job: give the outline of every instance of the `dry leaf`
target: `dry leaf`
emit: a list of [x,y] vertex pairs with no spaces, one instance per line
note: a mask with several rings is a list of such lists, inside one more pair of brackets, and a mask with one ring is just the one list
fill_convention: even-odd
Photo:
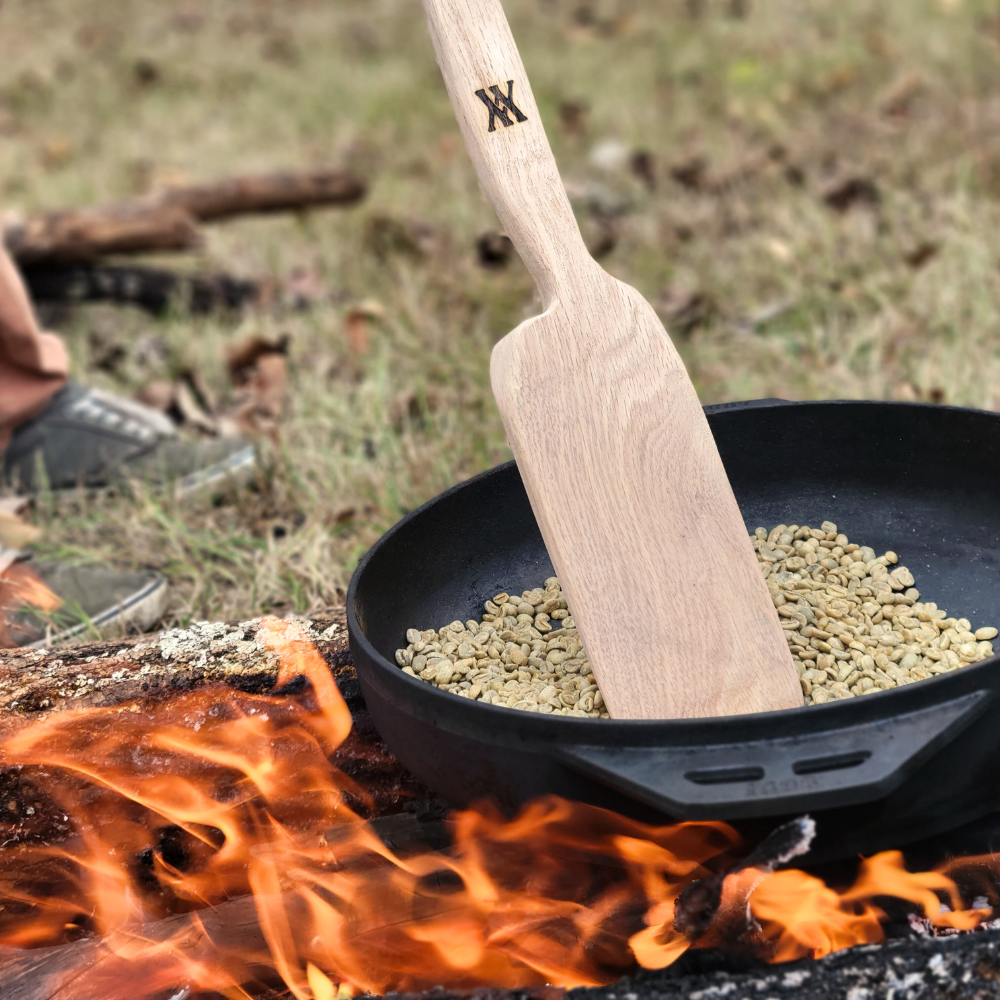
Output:
[[254,436],[266,435],[276,441],[287,388],[287,354],[289,339],[286,334],[277,340],[252,338],[227,349],[227,361],[231,377],[238,388],[236,408],[219,418],[217,424],[223,436],[245,435]]
[[383,319],[385,315],[385,309],[379,302],[373,299],[367,299],[350,308],[345,316],[344,323],[349,348],[353,355],[360,356],[367,353],[369,346],[369,334],[370,324]]
[[66,165],[73,156],[74,148],[73,143],[68,138],[56,136],[44,140],[39,154],[42,164],[46,169],[53,170]]
[[275,340],[258,337],[251,337],[237,344],[231,345],[226,349],[226,360],[230,376],[237,385],[250,378],[249,370],[253,368],[260,357],[270,354],[287,355],[290,338],[286,334]]
[[14,549],[18,549],[38,539],[42,533],[40,529],[23,521],[16,512],[5,506],[5,502],[0,502],[0,546]]
[[582,136],[587,130],[587,116],[589,109],[589,103],[584,99],[572,98],[563,100],[560,104],[558,110],[560,127],[567,136]]
[[862,175],[848,175],[832,182],[823,189],[821,196],[824,203],[836,211],[844,212],[856,205],[876,206],[880,201],[880,191],[872,178]]
[[915,269],[919,269],[936,256],[940,249],[940,245],[932,241],[922,241],[911,249],[903,253],[903,260],[911,267]]

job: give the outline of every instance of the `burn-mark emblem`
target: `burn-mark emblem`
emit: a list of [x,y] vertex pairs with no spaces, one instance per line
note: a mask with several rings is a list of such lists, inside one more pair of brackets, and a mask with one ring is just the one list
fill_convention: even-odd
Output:
[[[489,86],[489,90],[493,95],[492,100],[484,89],[479,89],[475,93],[489,110],[489,132],[496,132],[496,122],[498,118],[505,128],[517,123],[524,123],[528,119],[515,104],[513,100],[514,81],[510,79],[507,83],[507,92],[506,96],[497,85]],[[514,120],[510,119],[513,114]]]

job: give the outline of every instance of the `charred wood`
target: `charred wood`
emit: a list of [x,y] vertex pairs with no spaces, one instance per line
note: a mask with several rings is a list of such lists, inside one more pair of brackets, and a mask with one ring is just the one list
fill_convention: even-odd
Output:
[[[121,960],[99,939],[88,937],[63,945],[30,950],[0,949],[0,1000],[77,1000],[72,985],[82,976],[107,980],[110,994],[115,985],[121,985]],[[201,928],[185,935],[185,952],[192,960],[215,945],[222,949],[235,945],[244,954],[257,952],[266,956],[267,944],[258,922],[255,902],[252,897],[241,897],[199,912]],[[143,925],[136,929],[136,937],[148,941],[164,941],[191,928],[191,919],[183,914]]]
[[862,1000],[982,1000],[1000,997],[1000,931],[982,931],[945,938],[907,937],[848,949],[817,960],[804,960],[767,966],[737,959],[718,951],[689,951],[675,964],[663,970],[642,972],[604,988],[571,990],[566,997],[575,1000],[685,1000],[696,997],[730,997],[793,998],[797,1000],[843,1000],[846,996]]
[[223,274],[207,277],[195,275],[181,275],[165,269],[134,266],[125,267],[87,264],[74,265],[34,265],[23,268],[23,276],[34,301],[48,303],[109,302],[133,305],[154,314],[162,314],[174,303],[194,314],[205,314],[224,309],[237,309],[255,300],[259,292],[258,283]]

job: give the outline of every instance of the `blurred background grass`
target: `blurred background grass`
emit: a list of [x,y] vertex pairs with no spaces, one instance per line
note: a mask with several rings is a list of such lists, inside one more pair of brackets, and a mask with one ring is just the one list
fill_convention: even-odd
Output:
[[[82,306],[44,313],[69,344],[77,379],[125,395],[192,369],[219,395],[226,392],[225,347],[251,336],[290,337],[288,408],[276,443],[266,442],[261,473],[249,488],[214,501],[178,503],[151,495],[45,498],[34,509],[49,554],[160,568],[175,584],[168,623],[317,607],[338,600],[361,553],[401,515],[453,483],[510,457],[488,386],[488,355],[495,340],[539,308],[533,285],[518,259],[484,265],[475,242],[498,225],[464,153],[416,0],[6,0],[0,13],[0,209],[52,209],[129,198],[171,183],[265,170],[328,165],[352,169],[370,181],[370,196],[356,208],[236,221],[210,228],[204,250],[180,259],[188,271],[227,271],[276,289],[266,305],[234,315],[197,318],[179,308],[159,319],[124,307]],[[750,397],[887,398],[1000,408],[1000,5],[988,0],[504,0],[583,234],[608,270],[643,291],[665,319],[705,403]],[[286,293],[290,281],[310,287],[308,309]]]

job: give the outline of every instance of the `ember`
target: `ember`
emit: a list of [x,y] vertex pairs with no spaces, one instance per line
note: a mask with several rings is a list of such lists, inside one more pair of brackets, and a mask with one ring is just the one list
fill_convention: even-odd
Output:
[[[821,956],[851,945],[882,940],[884,915],[875,898],[890,896],[909,902],[932,927],[973,929],[992,911],[966,909],[954,881],[944,872],[908,873],[898,852],[885,852],[864,862],[854,886],[840,893],[800,870],[770,870],[800,849],[784,845],[771,857],[745,853],[734,830],[721,822],[652,827],[594,808],[551,797],[533,802],[510,821],[485,806],[452,815],[453,845],[449,851],[394,852],[349,803],[364,800],[364,792],[329,762],[351,728],[351,716],[322,658],[297,624],[268,620],[259,634],[281,657],[279,684],[296,695],[252,695],[217,686],[188,692],[146,709],[101,708],[60,713],[9,738],[2,746],[3,767],[21,769],[69,817],[74,833],[60,845],[7,842],[0,852],[0,945],[25,950],[66,943],[79,964],[59,967],[47,996],[72,979],[74,999],[135,1000],[180,987],[250,998],[266,987],[285,987],[298,1000],[335,1000],[357,992],[476,986],[595,985],[611,982],[636,965],[662,969],[691,947],[742,939],[771,960]],[[674,921],[680,893],[699,880],[685,898],[710,900],[702,922]]]

